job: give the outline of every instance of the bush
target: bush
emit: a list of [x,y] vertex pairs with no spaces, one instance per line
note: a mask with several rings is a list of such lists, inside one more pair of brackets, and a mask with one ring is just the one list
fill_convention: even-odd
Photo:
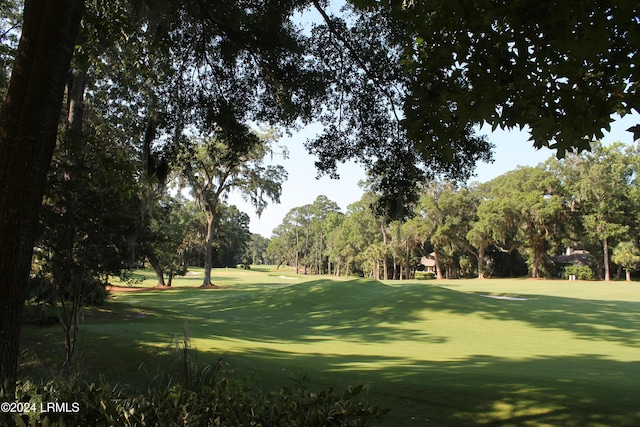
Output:
[[229,379],[219,365],[199,367],[193,387],[176,384],[170,377],[159,375],[145,394],[133,393],[128,394],[103,382],[98,384],[85,382],[78,379],[51,381],[45,384],[22,383],[16,388],[15,400],[39,407],[42,402],[67,402],[70,411],[58,414],[36,411],[20,415],[0,414],[6,417],[5,422],[17,425],[44,426],[82,425],[91,426],[255,426],[270,427],[283,426],[292,427],[351,426],[355,427],[373,425],[389,410],[368,406],[353,399],[362,389],[361,385],[337,395],[332,388],[313,393],[308,390],[304,383],[298,382],[294,388],[282,387],[280,391],[267,393],[247,387],[244,382]]
[[589,266],[579,265],[566,266],[564,272],[566,280],[571,276],[575,276],[579,280],[593,280],[594,276],[593,272]]
[[417,271],[415,273],[415,279],[420,280],[429,280],[434,279],[437,277],[436,276],[433,272]]

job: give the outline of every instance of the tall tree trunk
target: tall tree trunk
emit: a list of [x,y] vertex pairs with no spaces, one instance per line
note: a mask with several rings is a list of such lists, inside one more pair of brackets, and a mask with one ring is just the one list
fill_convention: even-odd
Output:
[[407,240],[405,248],[406,249],[405,254],[405,267],[406,279],[410,281],[410,271],[411,273],[410,264],[410,255],[409,244]]
[[157,280],[157,286],[166,286],[164,278],[163,270],[160,262],[157,256],[151,250],[147,256],[150,263],[156,274]]
[[215,212],[211,208],[208,213],[207,222],[207,235],[205,241],[205,257],[204,274],[204,278],[202,286],[212,286],[213,284],[211,281],[211,276],[213,253],[213,249],[215,226]]
[[477,266],[478,272],[478,279],[484,279],[485,277],[484,272],[485,274],[484,268],[485,250],[484,246],[480,246],[478,250],[477,259],[478,257],[478,262]]
[[67,120],[69,129],[72,133],[73,137],[80,139],[82,136],[84,109],[84,95],[86,79],[86,75],[83,71],[76,75],[70,72],[67,88],[68,97],[67,106],[68,104]]
[[22,34],[12,72],[10,83],[0,116],[0,278],[0,388],[7,382],[10,388],[14,386],[16,377],[21,320],[41,204],[47,174],[55,144],[66,79],[84,6],[84,0],[26,0],[24,5]]
[[297,275],[299,272],[299,256],[300,252],[299,247],[299,232],[296,228],[296,244],[295,263],[295,269]]
[[443,278],[441,263],[440,262],[437,249],[434,246],[434,260],[436,268],[436,274],[437,280],[442,280]]
[[[386,219],[384,216],[381,220],[381,231],[383,239],[383,243],[385,251],[386,251],[387,245],[387,236],[385,224],[386,223]],[[386,254],[383,254],[383,276],[384,280],[388,280],[388,260]]]
[[532,278],[540,278],[540,265],[542,264],[542,260],[544,252],[544,246],[545,240],[542,237],[534,239],[534,258],[532,264]]
[[609,254],[609,250],[608,239],[605,237],[603,241],[603,246],[604,260],[603,258],[604,266],[604,280],[606,281],[610,281],[610,275]]

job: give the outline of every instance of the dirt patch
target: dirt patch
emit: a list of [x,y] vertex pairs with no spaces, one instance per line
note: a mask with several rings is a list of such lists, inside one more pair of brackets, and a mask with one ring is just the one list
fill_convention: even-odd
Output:
[[[174,287],[166,286],[142,287],[109,285],[104,288],[108,291],[119,292],[135,292],[156,291],[160,291],[174,289],[179,289]],[[222,289],[222,287],[211,284],[213,285],[201,286],[196,286],[190,288],[192,289]],[[180,287],[180,289],[185,289],[185,287]]]
[[121,286],[110,285],[105,287],[106,291],[123,292],[137,292],[157,290],[164,290],[173,289],[172,287],[166,286],[145,287]]

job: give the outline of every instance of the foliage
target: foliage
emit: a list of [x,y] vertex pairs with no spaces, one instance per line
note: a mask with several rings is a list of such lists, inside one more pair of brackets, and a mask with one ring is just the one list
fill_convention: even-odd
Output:
[[600,245],[602,253],[602,263],[605,281],[610,279],[610,263],[609,256],[610,248],[630,234],[636,226],[632,221],[637,211],[636,203],[632,200],[633,188],[637,188],[637,183],[633,181],[634,174],[633,160],[638,154],[633,147],[625,147],[620,143],[605,146],[595,143],[592,152],[568,156],[561,164],[562,175],[571,198],[570,205],[573,211],[579,216],[582,227],[582,238],[587,242]]
[[66,365],[70,368],[78,334],[80,310],[83,304],[101,302],[106,294],[104,289],[108,276],[121,274],[128,266],[127,240],[136,226],[133,213],[138,205],[135,181],[135,166],[127,149],[121,146],[107,134],[98,133],[90,127],[81,135],[70,127],[61,134],[50,171],[41,213],[40,235],[36,243],[34,269],[38,276],[50,286],[65,337]]
[[[602,138],[614,113],[623,115],[639,109],[638,92],[640,77],[636,63],[640,39],[639,6],[635,0],[622,0],[613,5],[583,0],[560,4],[549,0],[532,3],[523,0],[503,2],[481,1],[470,7],[462,3],[439,0],[430,2],[416,1],[387,3],[394,16],[403,23],[413,42],[404,45],[405,70],[409,76],[411,96],[406,98],[404,110],[410,135],[419,138],[419,133],[430,132],[440,138],[454,134],[470,124],[488,123],[494,128],[528,127],[535,147],[548,146],[557,150],[560,157],[567,151],[588,149],[591,141]],[[360,0],[367,7],[372,7],[373,1]],[[638,138],[640,128],[635,127],[634,140]],[[437,151],[442,149],[433,144],[427,146]]]
[[11,67],[14,58],[22,23],[21,10],[22,5],[21,1],[7,0],[0,0],[0,108],[4,100],[6,90],[8,86]]
[[[358,273],[377,279],[399,278],[417,267],[421,256],[431,255],[436,262],[439,278],[452,278],[468,276],[520,276],[528,273],[533,277],[558,277],[552,258],[561,255],[566,247],[581,247],[593,254],[608,253],[604,248],[630,238],[638,238],[640,231],[637,224],[640,202],[640,182],[637,178],[640,166],[637,148],[616,143],[606,146],[596,143],[592,152],[566,156],[563,160],[551,159],[535,167],[520,167],[486,183],[457,186],[451,181],[430,181],[419,185],[420,199],[413,209],[415,216],[406,220],[390,222],[372,208],[379,194],[372,191],[369,183],[368,192],[337,221],[330,214],[319,229],[328,228],[326,260],[343,273]],[[304,265],[310,214],[308,205],[293,209],[277,229],[269,252],[294,265],[296,258]],[[591,257],[594,269],[608,264],[603,257]]]
[[436,276],[433,272],[417,271],[415,273],[415,279],[420,280],[431,280],[436,278]]
[[[77,377],[70,380],[52,380],[43,384],[25,382],[18,384],[14,401],[36,406],[37,410],[21,416],[3,413],[5,423],[13,420],[18,425],[47,426],[79,425],[104,426],[157,426],[194,425],[286,427],[293,426],[307,427],[338,426],[351,427],[377,425],[380,419],[388,410],[362,403],[355,399],[362,389],[361,385],[337,394],[332,388],[312,392],[307,389],[304,376],[292,387],[283,386],[279,392],[265,392],[259,389],[248,387],[245,382],[228,376],[221,368],[225,362],[219,361],[217,365],[200,366],[194,374],[195,381],[191,387],[178,384],[165,374],[158,375],[145,393],[135,393],[109,385],[104,380],[97,383],[85,381]],[[38,411],[43,402],[68,402],[70,408],[67,413],[56,414]]]
[[216,234],[215,245],[216,251],[213,262],[213,265],[217,267],[234,267],[239,264],[250,265],[250,259],[247,259],[246,254],[251,238],[249,227],[250,218],[246,213],[240,212],[236,206],[221,205],[218,221],[216,227]]
[[267,248],[269,256],[276,260],[276,264],[281,265],[286,262],[297,269],[301,268],[305,274],[310,270],[320,275],[330,269],[331,260],[327,259],[327,247],[329,240],[328,235],[330,231],[333,215],[340,215],[338,205],[322,194],[315,199],[313,203],[291,209],[285,216],[282,223],[273,231],[273,237]]
[[565,266],[564,270],[565,278],[569,278],[571,276],[575,276],[579,280],[594,280],[594,275],[592,269],[588,266],[575,265]]
[[[324,126],[324,133],[306,143],[308,150],[319,157],[316,165],[320,171],[336,175],[337,163],[353,159],[365,165],[369,173],[371,189],[380,195],[375,201],[377,213],[383,214],[389,219],[404,219],[411,214],[412,205],[419,197],[415,183],[443,175],[453,180],[466,180],[471,174],[477,161],[490,161],[492,145],[483,137],[477,136],[471,126],[464,125],[462,130],[448,135],[438,134],[428,127],[412,133],[415,124],[404,119],[409,113],[402,105],[414,96],[410,89],[412,76],[406,72],[406,48],[414,44],[413,35],[406,31],[406,23],[389,13],[385,5],[373,1],[361,8],[354,2],[348,2],[340,15],[329,15],[320,6],[320,2],[315,1],[314,5],[325,21],[313,27],[311,51],[330,83],[322,103],[324,107],[320,119]],[[445,122],[451,122],[451,116]]]
[[[180,174],[180,178],[189,188],[198,204],[207,216],[204,244],[205,254],[205,274],[203,285],[207,286],[211,285],[210,271],[213,265],[213,246],[216,241],[216,228],[219,224],[222,203],[232,190],[238,191],[251,202],[257,213],[261,214],[269,201],[278,202],[282,189],[282,184],[288,175],[282,166],[264,165],[264,158],[275,151],[274,141],[277,136],[272,130],[260,135],[256,133],[248,133],[242,137],[246,138],[243,148],[233,146],[238,142],[229,143],[214,137],[207,139],[195,139],[181,149],[176,164]],[[248,217],[236,211],[236,220],[240,220],[240,230],[233,231],[227,226],[227,233],[243,236],[238,242],[242,247],[235,252],[242,254],[249,236],[248,231]],[[233,236],[229,235],[228,244],[233,244]]]
[[246,260],[250,260],[250,264],[256,265],[263,264],[267,264],[267,251],[269,243],[269,239],[259,234],[252,234],[245,256]]
[[630,273],[638,268],[640,264],[640,251],[634,242],[627,241],[625,242],[621,242],[614,248],[612,256],[612,261],[625,269],[627,273],[627,280],[630,280]]

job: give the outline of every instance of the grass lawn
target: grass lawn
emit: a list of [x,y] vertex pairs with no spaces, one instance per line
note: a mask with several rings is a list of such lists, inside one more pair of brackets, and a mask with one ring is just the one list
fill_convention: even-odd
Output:
[[[481,280],[380,282],[368,280],[335,280],[264,268],[260,270],[214,269],[213,280],[222,289],[199,289],[203,271],[194,268],[188,276],[174,279],[174,289],[114,293],[114,298],[101,308],[87,310],[81,330],[82,369],[89,375],[104,374],[110,381],[123,383],[143,381],[140,364],[149,370],[175,359],[171,349],[186,323],[191,340],[192,354],[199,362],[213,362],[222,357],[236,373],[267,389],[275,389],[298,373],[310,376],[312,389],[333,385],[339,390],[362,383],[366,386],[361,398],[393,409],[384,421],[385,426],[541,425],[584,426],[640,425],[640,283],[579,282],[514,279]],[[21,376],[48,376],[62,360],[60,327],[43,328],[26,327],[23,334],[26,350]],[[150,278],[134,286],[153,287],[153,273],[144,271],[138,276]]]

